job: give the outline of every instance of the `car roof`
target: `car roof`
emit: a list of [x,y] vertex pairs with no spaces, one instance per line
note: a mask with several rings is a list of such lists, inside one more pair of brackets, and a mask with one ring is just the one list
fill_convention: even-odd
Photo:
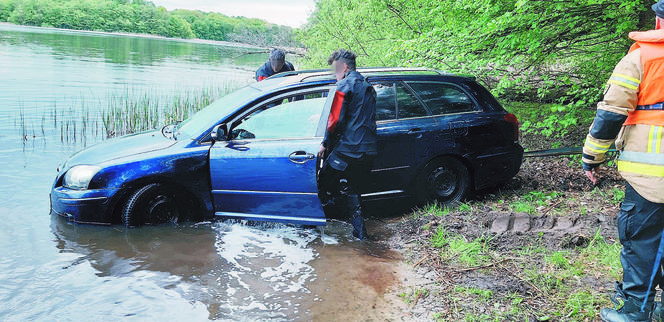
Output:
[[[392,68],[376,67],[374,68],[358,68],[357,71],[366,77],[369,81],[388,80],[410,80],[449,81],[453,82],[474,81],[474,77],[453,74],[433,69],[421,68]],[[336,83],[336,80],[330,70],[324,69],[320,70],[310,70],[286,72],[276,74],[260,82],[249,85],[257,90],[270,92],[291,87],[309,86],[331,84]]]

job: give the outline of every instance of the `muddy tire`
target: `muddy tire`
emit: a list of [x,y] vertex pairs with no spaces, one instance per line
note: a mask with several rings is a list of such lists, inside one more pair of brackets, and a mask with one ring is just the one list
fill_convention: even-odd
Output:
[[122,223],[127,227],[134,227],[146,224],[158,224],[168,222],[176,222],[180,217],[182,210],[178,205],[176,195],[174,191],[161,184],[154,183],[143,187],[134,192],[129,198],[124,205],[121,212]]
[[442,204],[450,204],[462,201],[468,197],[471,187],[470,173],[467,167],[459,160],[451,157],[441,157],[430,162],[423,170],[418,179],[418,198],[421,203],[434,202],[438,202]]

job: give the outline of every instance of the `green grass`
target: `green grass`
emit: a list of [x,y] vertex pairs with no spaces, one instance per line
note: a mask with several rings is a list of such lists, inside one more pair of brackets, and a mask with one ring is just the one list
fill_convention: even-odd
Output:
[[612,196],[611,200],[614,204],[618,204],[622,202],[623,201],[625,196],[625,192],[624,189],[616,188],[618,187],[613,187],[611,191]]
[[454,290],[455,292],[473,297],[482,303],[487,303],[493,297],[494,293],[493,291],[479,288],[475,287],[471,287],[457,286]]
[[399,294],[398,296],[402,298],[402,299],[406,304],[411,305],[413,304],[421,298],[425,298],[429,295],[429,291],[426,289],[422,288],[418,288],[413,290]]
[[485,238],[478,238],[468,242],[463,236],[448,233],[443,226],[439,226],[435,234],[431,239],[431,245],[437,248],[441,248],[441,256],[444,261],[451,261],[466,266],[479,266],[488,263],[491,259],[491,255],[489,247]]
[[536,209],[534,205],[532,203],[525,201],[519,200],[512,203],[511,203],[510,207],[514,212],[519,213],[523,213],[534,214]]
[[598,300],[600,295],[596,292],[592,292],[588,290],[583,290],[574,292],[568,295],[564,305],[563,313],[565,318],[576,320],[595,320],[596,308],[602,304],[602,301]]
[[[482,275],[503,274],[506,267],[531,290],[527,293],[518,293],[513,290],[503,291],[483,288],[450,279],[452,285],[444,291],[435,288],[426,293],[445,305],[449,310],[436,312],[429,317],[436,321],[480,321],[531,320],[592,321],[596,319],[599,309],[612,306],[606,291],[588,285],[585,281],[599,278],[598,282],[610,285],[610,281],[619,280],[622,272],[619,257],[622,246],[618,242],[604,238],[599,230],[589,236],[585,247],[561,248],[552,244],[543,232],[524,237],[524,246],[500,252],[492,248],[491,237],[484,236],[469,238],[447,229],[442,225],[436,226],[429,225],[430,237],[428,246],[438,250],[440,261],[445,267],[443,271],[467,272],[471,278],[477,274]],[[530,209],[540,204],[545,206],[558,201],[565,196],[560,193],[528,193],[518,196],[509,206],[515,209],[521,204]],[[609,198],[621,199],[620,189],[606,188],[595,193],[597,199],[605,200]],[[472,216],[483,209],[469,202],[468,207],[475,213],[465,214],[457,207],[443,216]],[[438,222],[444,208],[432,206],[428,209],[433,222]],[[402,296],[409,305],[413,305],[415,291],[409,291]],[[576,205],[581,199],[568,198]],[[536,305],[532,303],[546,303]]]

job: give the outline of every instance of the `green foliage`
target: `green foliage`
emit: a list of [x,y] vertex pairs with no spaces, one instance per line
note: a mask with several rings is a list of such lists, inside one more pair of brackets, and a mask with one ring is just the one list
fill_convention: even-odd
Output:
[[[600,99],[603,86],[615,65],[626,52],[631,42],[627,37],[628,32],[639,29],[651,29],[654,25],[654,15],[648,7],[653,1],[635,0],[557,0],[551,1],[517,0],[502,1],[486,0],[464,0],[447,2],[443,5],[434,0],[319,0],[307,25],[298,33],[298,37],[308,49],[308,65],[320,67],[332,50],[342,47],[356,51],[360,56],[359,65],[398,66],[422,66],[475,76],[496,94],[506,99],[552,102],[569,105],[572,110],[587,106]],[[562,123],[575,122],[571,116]]]
[[[509,102],[505,104],[507,110],[515,114],[520,121],[520,129],[523,133],[541,135],[547,138],[562,138],[568,135],[570,132],[580,128],[588,129],[594,117],[595,110],[576,107],[572,104],[568,105],[556,104],[529,103],[519,102]],[[557,147],[552,142],[552,149]]]
[[239,17],[230,17],[217,13],[205,13],[200,11],[176,10],[169,12],[164,7],[158,7],[151,2],[138,0],[129,1],[103,0],[0,0],[0,20],[23,25],[63,28],[67,29],[150,34],[179,38],[198,38],[212,40],[235,41],[260,45],[296,46],[292,28],[268,23],[262,20]]

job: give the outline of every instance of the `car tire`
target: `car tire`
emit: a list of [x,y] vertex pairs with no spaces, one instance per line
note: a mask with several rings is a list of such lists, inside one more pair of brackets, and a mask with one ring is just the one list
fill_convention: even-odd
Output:
[[430,162],[424,169],[418,179],[418,198],[421,203],[434,202],[438,202],[444,204],[452,204],[463,200],[468,197],[471,186],[470,174],[468,169],[464,163],[457,159],[452,157],[441,157]]
[[145,186],[139,189],[130,195],[123,208],[121,214],[122,223],[127,227],[134,227],[146,224],[158,224],[168,222],[177,222],[182,212],[177,202],[176,195],[174,191],[161,184],[154,183]]

